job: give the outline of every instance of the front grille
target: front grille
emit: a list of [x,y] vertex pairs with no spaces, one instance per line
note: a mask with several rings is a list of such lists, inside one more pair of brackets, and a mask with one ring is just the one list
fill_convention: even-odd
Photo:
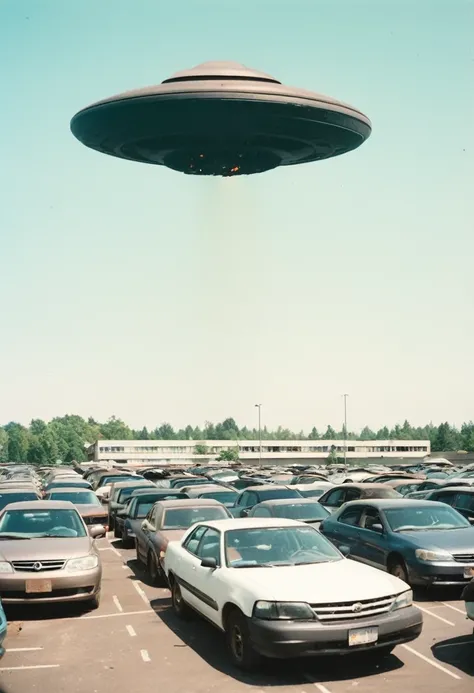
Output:
[[38,572],[59,570],[62,570],[67,560],[63,559],[55,559],[41,560],[18,561],[13,561],[12,564],[14,570],[38,573]]
[[347,602],[341,602],[326,604],[312,604],[310,605],[318,619],[322,622],[333,622],[347,620],[353,620],[370,617],[376,615],[389,612],[395,600],[397,595],[394,595],[383,598]]
[[474,564],[474,553],[468,553],[464,554],[453,554],[453,557],[456,562],[465,563],[469,563]]
[[83,519],[86,525],[94,525],[98,524],[103,525],[107,525],[108,520],[107,516],[101,515],[103,516],[84,516]]

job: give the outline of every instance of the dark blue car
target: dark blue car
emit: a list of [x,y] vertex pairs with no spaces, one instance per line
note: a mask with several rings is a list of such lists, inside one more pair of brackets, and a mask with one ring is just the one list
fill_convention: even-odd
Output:
[[339,548],[346,547],[343,551],[351,558],[387,571],[411,585],[466,585],[474,575],[474,527],[459,513],[448,505],[432,501],[378,499],[347,503],[322,523],[319,530]]

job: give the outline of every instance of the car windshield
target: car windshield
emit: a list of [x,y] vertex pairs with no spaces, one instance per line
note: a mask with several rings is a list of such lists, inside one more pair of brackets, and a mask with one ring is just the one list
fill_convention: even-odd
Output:
[[129,477],[121,475],[120,476],[116,475],[109,475],[101,478],[99,482],[99,486],[104,486],[116,482],[123,482],[131,480],[137,480],[137,478],[132,476]]
[[157,501],[166,500],[172,500],[178,498],[187,498],[179,494],[169,494],[165,495],[161,495],[151,499],[145,499],[140,501],[135,507],[136,518],[142,519],[146,517],[151,509]]
[[166,510],[164,515],[162,529],[187,529],[196,522],[203,522],[215,520],[225,519],[229,517],[228,512],[222,507],[215,506],[211,507],[197,507],[175,508]]
[[182,488],[187,486],[196,485],[202,485],[209,484],[209,480],[207,479],[195,479],[189,478],[191,479],[182,479],[173,483],[173,488]]
[[273,514],[277,517],[292,519],[303,521],[317,521],[326,518],[330,513],[321,505],[317,502],[305,503],[296,503],[277,505],[277,504],[273,506]]
[[102,505],[94,492],[87,490],[81,490],[76,492],[67,492],[55,491],[49,494],[48,495],[49,500],[60,501],[68,501],[74,504],[79,504],[98,505],[102,507]]
[[24,492],[4,494],[0,493],[0,509],[2,509],[10,503],[26,501],[33,501],[38,500],[38,495],[33,492]]
[[66,480],[64,481],[59,481],[51,482],[47,485],[47,489],[71,487],[72,488],[90,488],[90,484],[85,481],[72,481]]
[[322,496],[326,491],[328,489],[309,489],[301,490],[300,488],[300,493],[303,497],[307,497],[307,498],[311,497],[318,498]]
[[342,556],[328,540],[312,527],[292,526],[293,527],[267,527],[236,529],[225,532],[225,547],[226,563],[228,567],[237,568],[245,568],[287,566],[314,564],[342,560]]
[[257,491],[261,501],[268,500],[278,499],[293,498],[301,498],[301,494],[295,489],[284,488],[278,489],[271,489],[264,491]]
[[120,489],[115,499],[118,502],[124,504],[128,498],[132,495],[133,492],[139,489],[139,487],[134,486]]
[[233,506],[238,496],[238,492],[228,491],[211,491],[200,494],[200,498],[208,498],[217,500],[222,503],[229,506]]
[[467,527],[471,528],[470,523],[459,513],[452,508],[446,505],[445,507],[437,506],[430,507],[424,506],[416,507],[394,508],[385,510],[385,515],[390,528],[395,532],[432,530],[437,529],[455,529]]
[[9,538],[16,535],[20,538],[58,537],[67,538],[87,536],[86,530],[77,511],[73,509],[52,509],[26,510],[7,510],[0,519],[0,541],[2,537]]

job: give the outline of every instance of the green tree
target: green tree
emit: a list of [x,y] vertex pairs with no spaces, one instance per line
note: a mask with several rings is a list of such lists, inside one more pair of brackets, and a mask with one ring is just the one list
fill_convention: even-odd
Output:
[[104,439],[109,440],[128,440],[132,439],[132,432],[128,425],[127,425],[121,420],[114,416],[111,416],[106,423],[100,426],[100,432]]
[[15,422],[11,422],[4,427],[8,434],[8,459],[10,462],[23,463],[27,462],[29,445],[29,437],[28,430],[23,426]]
[[0,428],[0,462],[9,462],[8,455],[8,433],[4,428]]
[[195,445],[194,450],[194,454],[197,455],[208,455],[209,453],[209,447],[202,443],[199,443]]
[[327,440],[333,440],[337,439],[337,435],[335,430],[329,425],[328,426],[326,432],[322,435],[322,439]]
[[313,427],[308,437],[311,440],[319,440],[320,438],[319,432],[318,431],[316,427]]
[[376,433],[367,426],[365,426],[362,430],[359,435],[360,440],[367,441],[376,439]]
[[217,459],[218,461],[237,462],[239,461],[239,448],[231,448],[229,449],[225,449],[221,450]]

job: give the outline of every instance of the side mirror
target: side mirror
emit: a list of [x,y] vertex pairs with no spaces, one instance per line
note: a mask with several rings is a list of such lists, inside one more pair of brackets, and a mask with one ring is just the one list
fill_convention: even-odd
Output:
[[249,508],[245,508],[240,511],[240,517],[248,517],[250,510]]
[[350,547],[346,545],[343,545],[338,547],[340,552],[345,556],[348,556],[350,553]]
[[117,512],[117,515],[121,517],[127,517],[128,515],[128,511],[126,509],[122,509]]
[[213,557],[209,557],[207,558],[203,558],[201,562],[201,566],[205,568],[214,569],[218,568],[217,567],[217,560]]
[[146,531],[148,527],[147,521],[145,520],[143,520],[141,524],[141,529],[144,531]]
[[469,517],[467,518],[470,524],[473,525],[474,525],[474,517]]
[[106,535],[105,528],[101,525],[93,525],[89,527],[89,535],[94,539],[100,537],[102,537]]
[[377,523],[375,524],[374,524],[369,528],[373,531],[382,534],[384,530],[382,525]]

